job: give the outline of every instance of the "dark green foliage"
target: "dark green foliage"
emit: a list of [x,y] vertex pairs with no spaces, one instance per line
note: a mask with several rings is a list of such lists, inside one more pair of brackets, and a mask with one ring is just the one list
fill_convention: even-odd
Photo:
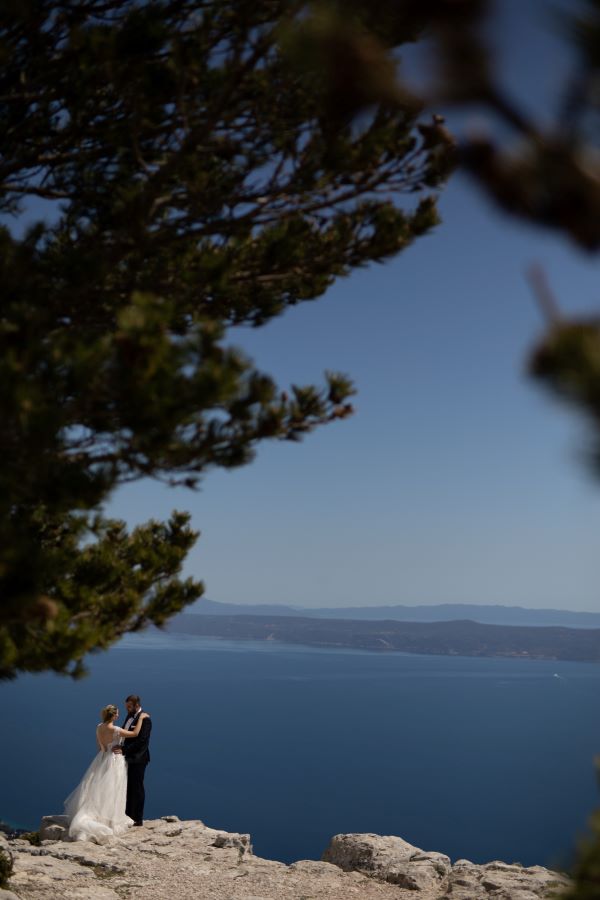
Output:
[[[319,0],[316,13],[305,22],[303,39],[296,39],[309,63],[318,69],[328,87],[327,105],[346,121],[372,102],[403,103],[417,109],[427,98],[430,102],[473,105],[488,113],[486,138],[465,134],[456,147],[453,162],[457,161],[500,206],[510,213],[542,227],[561,232],[587,251],[600,250],[600,187],[597,152],[600,129],[600,106],[597,87],[600,62],[600,5],[598,0],[582,0],[560,23],[578,45],[578,66],[557,101],[553,126],[546,125],[548,110],[537,116],[525,112],[523,103],[507,94],[494,69],[485,27],[493,6],[489,0],[410,0],[400,3],[384,0],[380,4],[357,0],[342,4],[331,0]],[[402,72],[390,64],[389,48],[420,33],[425,27],[433,47],[428,58],[431,82],[422,90],[402,84]],[[443,153],[444,165],[448,164],[449,153]]]
[[[520,96],[512,97],[505,90],[493,69],[492,56],[484,39],[485,13],[491,9],[492,3],[463,0],[459,4],[467,13],[467,20],[461,24],[448,20],[435,22],[440,52],[440,84],[450,102],[482,104],[489,114],[489,137],[468,136],[461,142],[458,154],[460,162],[500,207],[515,216],[541,227],[561,233],[587,252],[597,252],[600,248],[600,182],[598,178],[597,146],[600,135],[600,107],[597,88],[600,59],[600,5],[597,0],[584,0],[558,22],[578,43],[578,58],[571,77],[566,78],[553,109],[536,115],[526,111]],[[548,3],[549,28],[553,24],[551,16],[556,13]],[[555,118],[550,126],[546,123],[548,112]]]
[[[249,462],[262,438],[297,440],[316,426],[349,416],[352,385],[345,377],[329,373],[322,387],[295,387],[286,394],[225,340],[226,330],[237,325],[262,325],[294,303],[319,297],[335,279],[361,266],[393,256],[438,222],[431,189],[441,186],[453,163],[452,143],[437,123],[417,123],[418,105],[395,95],[379,99],[371,92],[359,127],[345,116],[329,116],[330,89],[298,55],[293,35],[307,18],[302,6],[281,2],[79,0],[75,3],[30,0],[0,4],[0,208],[6,227],[0,231],[0,455],[0,677],[47,669],[79,675],[86,652],[108,646],[126,631],[160,623],[202,594],[202,584],[180,578],[181,565],[196,536],[181,512],[166,523],[148,523],[128,534],[122,523],[105,520],[101,511],[116,486],[144,476],[193,487],[211,466],[232,467]],[[31,224],[31,201],[47,203],[47,217]],[[410,202],[400,209],[401,194],[410,194]]]
[[[344,117],[358,116],[365,104],[376,98],[387,103],[407,96],[400,73],[389,66],[389,49],[401,33],[408,39],[426,26],[433,45],[433,80],[421,98],[413,85],[411,101],[416,107],[427,95],[439,102],[467,105],[475,103],[487,114],[488,136],[484,139],[465,134],[455,148],[453,161],[462,166],[505,211],[536,225],[562,233],[588,252],[600,250],[600,179],[598,175],[598,141],[600,137],[600,0],[585,0],[556,19],[575,46],[578,63],[557,100],[553,127],[541,122],[547,115],[537,117],[523,110],[520,98],[507,95],[495,70],[485,36],[492,5],[486,0],[431,0],[416,2],[373,4],[357,0],[344,7],[332,0],[322,0],[315,15],[304,26],[305,57],[325,73],[334,48],[340,58],[352,58],[353,78],[361,87],[342,100],[345,86],[334,73],[329,78],[329,104],[334,107],[345,104]],[[581,410],[592,424],[592,457],[597,473],[600,469],[600,319],[564,320],[552,309],[547,334],[531,356],[530,372],[551,390]],[[422,137],[449,149],[443,155],[444,164],[449,164],[451,140],[435,117],[432,124],[418,126]],[[549,293],[542,284],[540,294]]]
[[591,440],[587,453],[596,472],[600,474],[600,320],[596,318],[578,320],[557,321],[549,329],[543,340],[532,354],[530,362],[530,373],[539,379],[559,398],[580,410],[591,424],[590,432]]
[[8,883],[13,873],[13,859],[11,854],[7,851],[0,849],[0,889],[8,888]]
[[[562,896],[561,900],[596,900],[600,895],[600,810],[596,810],[589,820],[589,831],[587,837],[580,841],[577,857],[571,873],[574,883],[572,888]],[[596,758],[596,765],[597,771],[600,776],[600,758]]]
[[36,846],[41,846],[41,842],[40,835],[39,831],[34,831],[30,832],[24,832],[19,835],[19,839],[23,840],[27,840],[31,845]]

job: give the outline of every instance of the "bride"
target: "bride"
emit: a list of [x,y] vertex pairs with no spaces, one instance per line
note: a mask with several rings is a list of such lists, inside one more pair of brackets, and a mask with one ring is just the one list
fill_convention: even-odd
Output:
[[115,705],[108,705],[101,712],[102,722],[96,727],[96,737],[98,752],[78,785],[64,802],[65,813],[69,821],[69,839],[76,841],[90,840],[99,843],[105,843],[111,836],[124,832],[134,821],[125,814],[127,781],[126,757],[111,751],[124,740],[136,737],[139,733],[143,719],[147,717],[146,713],[141,714],[133,730],[127,731],[114,724],[120,713]]

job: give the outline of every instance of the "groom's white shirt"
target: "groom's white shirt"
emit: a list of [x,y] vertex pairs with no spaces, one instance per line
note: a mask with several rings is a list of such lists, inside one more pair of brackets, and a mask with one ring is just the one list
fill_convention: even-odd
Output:
[[137,712],[132,715],[129,716],[126,721],[123,727],[125,729],[123,730],[128,730],[135,717],[142,712],[142,708],[140,706],[140,708]]

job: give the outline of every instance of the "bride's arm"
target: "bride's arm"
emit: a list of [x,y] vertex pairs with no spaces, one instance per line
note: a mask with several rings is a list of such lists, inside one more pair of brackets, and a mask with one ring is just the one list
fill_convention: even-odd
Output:
[[142,713],[139,718],[137,723],[133,731],[129,731],[121,728],[117,726],[113,726],[113,730],[117,732],[121,737],[126,738],[133,738],[138,736],[144,719],[149,717],[147,713]]

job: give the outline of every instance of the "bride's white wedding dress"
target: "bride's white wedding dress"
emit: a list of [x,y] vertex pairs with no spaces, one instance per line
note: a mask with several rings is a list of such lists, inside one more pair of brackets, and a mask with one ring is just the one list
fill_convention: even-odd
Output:
[[121,738],[118,733],[105,749],[98,737],[98,745],[102,748],[97,754],[74,791],[64,801],[65,813],[69,820],[69,839],[76,841],[90,840],[99,843],[105,843],[113,836],[124,832],[133,824],[133,820],[125,814],[127,782],[127,771],[125,757],[121,754],[112,753],[112,748],[120,744]]

